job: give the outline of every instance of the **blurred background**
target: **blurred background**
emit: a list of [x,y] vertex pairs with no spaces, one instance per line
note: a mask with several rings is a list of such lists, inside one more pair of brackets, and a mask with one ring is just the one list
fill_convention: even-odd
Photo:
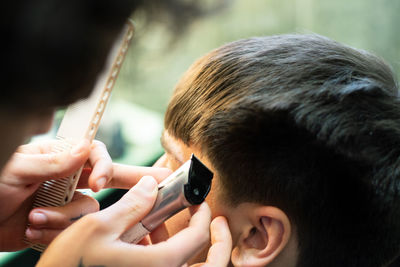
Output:
[[[174,86],[185,71],[195,60],[211,50],[228,42],[249,37],[288,33],[317,33],[354,47],[371,51],[381,56],[392,65],[398,77],[400,72],[400,36],[397,28],[400,23],[400,1],[386,0],[260,0],[236,1],[231,2],[223,9],[194,22],[177,40],[173,39],[167,26],[159,23],[146,25],[139,14],[133,18],[137,30],[122,69],[96,138],[105,142],[114,161],[138,165],[150,165],[163,153],[159,141],[163,127],[163,115]],[[0,262],[0,266],[34,266],[39,254],[29,250],[23,252],[3,254]],[[95,197],[102,201],[103,208],[120,197],[113,191],[107,190]],[[56,115],[58,123],[62,116],[62,110]],[[50,137],[57,131],[57,121]],[[47,134],[38,138],[49,138]]]

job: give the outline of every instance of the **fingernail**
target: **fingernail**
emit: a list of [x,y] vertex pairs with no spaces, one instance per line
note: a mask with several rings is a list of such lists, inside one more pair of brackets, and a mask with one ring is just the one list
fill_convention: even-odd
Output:
[[145,190],[150,192],[154,190],[156,188],[157,184],[154,178],[150,176],[146,176],[142,177],[138,184],[138,186],[139,186]]
[[36,229],[28,228],[25,233],[26,237],[29,239],[34,240],[42,238],[43,234],[42,231]]
[[31,223],[34,224],[38,225],[45,224],[47,221],[47,216],[45,214],[38,212],[36,212],[31,215]]
[[108,180],[104,177],[101,178],[96,181],[97,190],[99,190],[103,189],[103,188],[105,185],[107,181]]
[[85,150],[87,140],[83,140],[79,142],[79,143],[72,147],[71,152],[70,150],[71,155],[76,156],[80,154]]

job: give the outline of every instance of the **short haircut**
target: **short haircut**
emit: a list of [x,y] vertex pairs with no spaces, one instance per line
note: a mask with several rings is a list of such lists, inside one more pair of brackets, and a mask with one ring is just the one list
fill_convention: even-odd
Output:
[[221,178],[223,200],[232,205],[244,202],[255,202],[279,207],[288,215],[298,235],[300,253],[297,266],[385,266],[400,252],[400,200],[398,194],[400,186],[400,105],[398,95],[398,87],[391,68],[382,59],[365,51],[355,49],[318,35],[299,35],[293,34],[241,40],[227,44],[211,52],[194,63],[176,86],[165,116],[165,129],[174,137],[183,140],[184,144],[199,146],[210,160]]
[[107,55],[114,41],[127,19],[132,13],[140,10],[147,15],[149,21],[167,19],[173,26],[175,31],[180,31],[189,21],[202,14],[201,5],[193,1],[167,0],[115,0],[111,1],[97,0],[70,0],[64,1],[42,0],[29,1],[21,0],[9,1],[4,7],[1,18],[0,29],[2,36],[1,48],[2,72],[1,76],[3,97],[0,98],[0,108],[7,109],[11,108],[24,111],[63,106],[89,95],[92,90],[98,74],[103,67]]

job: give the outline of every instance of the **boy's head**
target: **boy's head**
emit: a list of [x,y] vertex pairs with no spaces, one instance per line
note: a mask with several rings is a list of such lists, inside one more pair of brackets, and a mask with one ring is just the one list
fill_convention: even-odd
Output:
[[[400,215],[398,191],[400,187],[400,109],[396,82],[390,68],[381,59],[366,52],[354,49],[317,35],[283,35],[242,40],[225,45],[211,52],[193,64],[178,84],[165,115],[165,130],[162,141],[167,153],[158,162],[174,169],[194,152],[213,169],[216,178],[209,199],[214,215],[224,215],[228,218],[234,242],[232,261],[235,265],[270,266],[384,266],[400,252]],[[178,217],[172,219],[171,227],[186,223]]]

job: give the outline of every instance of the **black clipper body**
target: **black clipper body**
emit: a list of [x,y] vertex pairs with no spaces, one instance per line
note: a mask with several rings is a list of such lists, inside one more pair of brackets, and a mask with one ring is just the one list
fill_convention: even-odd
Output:
[[121,237],[121,240],[130,243],[137,243],[145,236],[166,220],[180,211],[189,206],[200,204],[204,201],[210,190],[213,173],[198,159],[192,154],[191,159],[186,162],[179,168],[162,182],[159,185],[158,195],[155,203],[150,213],[137,224],[124,233]]

